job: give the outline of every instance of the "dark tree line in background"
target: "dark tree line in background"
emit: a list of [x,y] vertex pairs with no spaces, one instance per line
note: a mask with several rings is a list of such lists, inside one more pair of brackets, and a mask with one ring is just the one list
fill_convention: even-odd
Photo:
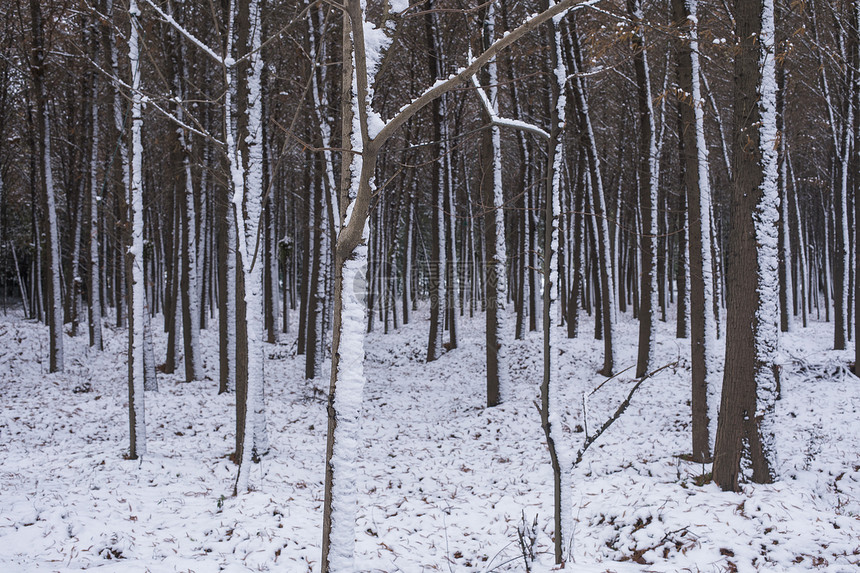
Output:
[[[552,403],[563,336],[603,339],[602,375],[622,369],[615,356],[616,324],[624,313],[639,321],[637,378],[656,369],[657,322],[674,320],[675,336],[691,340],[692,459],[714,462],[714,478],[724,489],[737,489],[741,456],[749,455],[756,482],[774,479],[768,415],[779,394],[778,335],[820,320],[833,324],[833,349],[845,349],[860,336],[857,231],[860,150],[860,0],[621,1],[453,2],[319,2],[159,0],[13,0],[0,6],[0,287],[4,309],[14,301],[50,328],[49,371],[63,371],[63,331],[101,349],[103,320],[129,329],[130,456],[145,454],[144,389],[156,390],[156,370],[202,380],[200,329],[218,330],[218,392],[237,392],[236,462],[241,464],[236,491],[248,488],[247,465],[266,453],[264,347],[295,329],[306,378],[317,378],[332,359],[326,507],[341,491],[333,460],[358,411],[341,394],[362,388],[363,332],[393,332],[429,306],[427,361],[456,350],[460,317],[486,313],[487,405],[510,400],[509,340],[540,331],[545,339],[543,422],[557,477],[565,475],[565,456],[554,450],[558,410],[579,407]],[[165,357],[152,354],[154,324],[163,324],[168,343]],[[726,337],[726,368],[714,360],[714,344]],[[557,534],[557,559],[563,560],[562,533]],[[325,551],[333,522],[327,512]]]

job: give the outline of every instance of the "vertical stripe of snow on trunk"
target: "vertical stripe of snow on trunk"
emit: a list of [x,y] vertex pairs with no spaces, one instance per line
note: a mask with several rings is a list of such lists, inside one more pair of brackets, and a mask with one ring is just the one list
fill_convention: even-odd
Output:
[[[646,287],[649,307],[647,314],[640,311],[640,345],[645,342],[647,346],[647,353],[640,352],[637,368],[637,376],[644,376],[654,364],[653,360],[656,344],[656,311],[658,303],[657,274],[657,241],[658,229],[657,218],[658,214],[657,191],[659,184],[657,142],[650,79],[650,72],[644,30],[644,17],[641,0],[632,0],[630,11],[635,23],[635,41],[640,52],[638,56],[641,67],[641,76],[638,80],[640,93],[640,105],[645,107],[641,111],[647,117],[642,117],[640,129],[647,130],[648,174],[647,184],[644,189],[640,186],[640,193],[647,193],[647,197],[639,200],[643,219],[643,229],[642,278],[641,296],[646,296]],[[646,268],[646,255],[648,259]]]
[[258,232],[262,214],[263,172],[261,132],[262,118],[261,81],[263,65],[261,52],[260,5],[256,0],[249,0],[249,15],[251,32],[249,65],[250,69],[247,78],[247,96],[248,134],[246,140],[248,150],[247,187],[243,187],[243,194],[233,197],[242,230],[237,235],[240,253],[244,267],[248,363],[247,399],[243,453],[237,483],[237,491],[247,490],[250,466],[253,458],[264,453],[269,448],[266,427],[264,392],[263,311],[263,292],[262,253],[256,248],[259,236]]
[[[332,573],[352,573],[354,569],[356,506],[355,459],[357,451],[363,388],[365,380],[363,366],[367,307],[364,300],[368,253],[369,219],[365,217],[360,238],[357,245],[343,259],[341,271],[341,312],[335,369],[332,376],[331,397],[332,413],[335,421],[333,433],[329,438],[332,448],[329,463],[330,477],[330,528],[328,540],[322,542],[327,551],[323,568]],[[379,120],[370,107],[375,75],[381,55],[388,47],[390,39],[365,21],[365,4],[362,0],[357,8],[362,22],[354,24],[349,36],[350,42],[362,42],[368,61],[358,61],[355,49],[351,50],[353,61],[351,105],[353,117],[350,146],[354,152],[350,166],[348,197],[349,201],[339,235],[339,241],[354,215],[362,218],[366,213],[355,213],[358,194],[362,181],[374,192],[373,173],[366,173],[362,155],[363,137],[376,129],[362,122]],[[358,75],[359,71],[366,75],[367,92],[365,102],[359,102]],[[363,39],[357,38],[354,30],[359,27]],[[362,116],[365,105],[369,117]]]
[[547,243],[545,256],[549,258],[545,265],[546,295],[544,320],[545,348],[545,413],[547,425],[545,431],[553,449],[558,467],[556,504],[559,512],[556,534],[557,551],[561,547],[561,552],[556,554],[556,562],[565,562],[568,558],[572,544],[571,533],[573,529],[571,472],[574,458],[570,447],[562,430],[563,399],[560,390],[559,362],[560,354],[559,337],[557,332],[559,285],[558,260],[561,171],[563,163],[563,127],[565,123],[566,98],[564,94],[567,75],[561,52],[562,42],[559,27],[559,18],[553,18],[551,32],[554,36],[554,53],[550,56],[557,84],[553,91],[556,98],[554,118],[557,124],[550,126],[552,136],[550,141],[552,161],[547,201]]
[[50,268],[53,297],[50,310],[52,318],[53,329],[51,344],[53,350],[51,364],[51,372],[64,372],[64,350],[63,341],[64,319],[61,291],[60,272],[61,261],[59,243],[59,236],[54,189],[53,174],[51,164],[51,143],[49,115],[46,102],[43,116],[44,126],[44,155],[43,160],[45,168],[46,204],[48,215],[48,220],[50,243]]
[[356,503],[355,464],[359,433],[362,396],[365,380],[363,369],[364,353],[364,336],[366,320],[366,308],[363,300],[367,255],[367,227],[364,228],[363,241],[343,264],[342,285],[341,329],[338,351],[337,388],[333,404],[337,418],[331,462],[332,471],[335,477],[332,483],[331,538],[329,561],[329,570],[333,573],[353,571],[355,539]]
[[92,117],[93,125],[91,159],[90,165],[91,173],[90,206],[90,240],[89,245],[90,269],[90,328],[91,336],[90,345],[99,350],[103,349],[101,322],[101,305],[99,280],[100,274],[100,264],[98,246],[98,180],[96,176],[100,136],[97,99],[98,91],[98,80],[93,81],[93,98]]
[[[772,409],[777,395],[777,383],[775,367],[779,343],[778,262],[778,244],[777,239],[779,215],[778,175],[777,168],[776,87],[774,37],[775,29],[773,0],[763,0],[762,23],[760,38],[760,59],[761,77],[759,107],[761,116],[760,129],[760,145],[763,177],[761,185],[761,199],[754,215],[754,222],[757,246],[757,290],[759,298],[759,306],[756,312],[755,346],[757,402],[755,415],[762,416]],[[773,455],[772,428],[763,428],[762,437],[767,455]],[[765,422],[771,417],[765,416]]]
[[704,102],[701,91],[701,84],[698,37],[697,32],[697,0],[685,0],[690,22],[689,36],[692,82],[692,98],[695,121],[696,139],[696,150],[698,170],[699,206],[701,233],[701,248],[702,270],[704,277],[704,311],[703,315],[704,329],[705,380],[708,394],[709,437],[712,441],[716,433],[720,397],[721,379],[717,374],[719,366],[714,350],[716,346],[716,327],[713,312],[713,288],[710,215],[711,209],[711,197],[708,150],[705,138],[704,115]]
[[[198,283],[197,240],[196,216],[190,156],[191,152],[191,142],[186,140],[185,132],[180,130],[180,144],[183,154],[183,164],[185,175],[186,225],[188,238],[187,242],[188,278],[188,292],[190,323],[189,327],[190,335],[191,356],[186,356],[186,362],[190,376],[186,381],[198,380],[202,378],[202,361],[200,343],[200,293]],[[177,112],[179,119],[184,120],[181,105]]]
[[131,18],[131,30],[129,38],[129,56],[132,80],[132,97],[131,112],[132,146],[130,200],[132,234],[129,252],[131,257],[132,307],[132,323],[129,335],[131,339],[131,354],[129,358],[132,362],[130,387],[133,397],[135,424],[135,440],[134,449],[137,457],[142,457],[146,452],[144,393],[144,322],[145,304],[143,256],[142,145],[142,97],[139,89],[140,81],[138,23],[139,11],[136,0],[130,0],[129,11]]
[[[491,134],[493,150],[493,205],[496,231],[495,242],[495,258],[492,262],[496,281],[496,340],[498,348],[496,354],[500,402],[508,402],[513,397],[508,362],[508,319],[506,306],[507,296],[507,262],[505,221],[504,212],[504,193],[502,176],[501,143],[500,127],[493,125]],[[493,58],[488,65],[490,86],[489,91],[491,108],[494,116],[498,116],[498,75],[496,58]],[[493,38],[496,17],[495,6],[491,4],[488,10],[489,34]]]

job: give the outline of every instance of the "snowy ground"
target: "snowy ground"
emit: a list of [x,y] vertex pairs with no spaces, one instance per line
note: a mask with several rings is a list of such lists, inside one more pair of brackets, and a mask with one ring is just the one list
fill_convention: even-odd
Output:
[[[125,332],[107,329],[105,353],[90,352],[84,336],[66,339],[67,373],[47,376],[47,331],[10,313],[0,323],[0,571],[286,571],[318,571],[320,538],[327,374],[314,381],[303,380],[303,357],[296,359],[294,337],[267,349],[267,409],[272,451],[250,476],[254,492],[230,498],[236,467],[227,459],[233,447],[234,403],[230,396],[217,395],[216,329],[204,333],[207,380],[188,384],[162,374],[159,392],[146,394],[149,455],[141,462],[122,459],[127,446]],[[600,438],[574,473],[574,571],[854,571],[860,569],[860,381],[843,371],[850,355],[828,351],[833,336],[828,324],[815,324],[784,338],[783,397],[776,408],[780,481],[768,486],[744,484],[742,494],[724,493],[700,478],[711,469],[680,460],[689,449],[689,342],[675,340],[670,325],[662,323],[657,365],[681,361],[644,384],[625,415]],[[538,516],[538,556],[533,572],[552,570],[552,474],[536,407],[541,371],[541,339],[534,333],[512,349],[516,401],[486,410],[482,316],[462,321],[460,348],[426,365],[427,316],[419,313],[419,320],[391,335],[372,334],[368,340],[362,448],[359,454],[359,517],[356,526],[358,570],[381,572],[526,571],[517,543],[517,526]],[[587,337],[564,342],[563,380],[586,379],[597,387],[602,345]],[[631,388],[631,371],[606,384],[591,399],[590,425],[597,426]],[[620,327],[619,370],[633,363],[637,328],[628,318]],[[568,394],[567,404],[576,409],[581,398]],[[567,427],[572,446],[582,435]],[[156,340],[162,359],[164,339]]]

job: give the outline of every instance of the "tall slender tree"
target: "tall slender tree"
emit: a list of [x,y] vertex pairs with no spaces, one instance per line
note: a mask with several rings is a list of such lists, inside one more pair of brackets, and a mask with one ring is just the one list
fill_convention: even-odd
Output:
[[710,217],[711,197],[708,150],[705,139],[704,113],[700,79],[697,0],[673,0],[674,14],[683,34],[679,44],[678,77],[683,96],[679,101],[684,155],[684,170],[687,198],[690,244],[690,297],[692,408],[692,455],[698,462],[711,459],[712,421],[716,421],[717,367],[715,356],[716,332],[712,310],[713,294]]
[[144,345],[145,307],[144,274],[142,158],[143,154],[142,133],[142,107],[139,31],[140,10],[135,0],[130,0],[129,9],[130,23],[129,44],[129,56],[131,79],[131,139],[130,184],[129,192],[130,202],[131,240],[129,250],[131,309],[128,332],[129,346],[128,358],[129,386],[130,459],[136,459],[146,454],[146,433],[144,400],[145,370]]
[[47,284],[47,321],[49,328],[49,372],[62,372],[64,368],[63,328],[64,324],[60,274],[61,266],[59,230],[52,163],[51,138],[51,125],[46,83],[47,50],[45,43],[41,4],[40,0],[30,0],[30,6],[32,33],[32,54],[30,64],[31,74],[35,96],[38,127],[38,160],[39,177],[48,233],[46,242],[48,279]]
[[639,180],[639,213],[642,221],[641,247],[641,280],[639,314],[639,348],[636,372],[637,377],[643,377],[652,365],[656,342],[656,331],[655,316],[657,309],[657,282],[658,190],[659,185],[657,140],[650,82],[650,71],[644,31],[644,13],[641,0],[627,0],[628,10],[634,23],[633,43],[634,53],[633,59],[636,77],[639,112],[639,135],[640,141],[638,174]]

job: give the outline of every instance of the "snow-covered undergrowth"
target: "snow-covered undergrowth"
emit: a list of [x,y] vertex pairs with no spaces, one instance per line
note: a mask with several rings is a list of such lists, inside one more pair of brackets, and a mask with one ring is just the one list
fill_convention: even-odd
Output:
[[[122,459],[128,445],[126,331],[106,328],[104,353],[88,350],[85,336],[66,338],[67,373],[47,375],[47,329],[10,313],[0,323],[0,571],[69,571],[94,568],[106,571],[316,571],[319,567],[327,373],[314,381],[303,380],[304,357],[295,358],[295,335],[285,335],[283,344],[267,347],[267,410],[272,451],[249,476],[254,492],[230,498],[237,467],[228,459],[234,445],[234,399],[217,393],[216,328],[203,332],[205,371],[210,380],[183,384],[180,376],[160,375],[160,392],[147,394],[148,455],[142,462]],[[656,365],[680,361],[643,384],[624,416],[599,438],[573,473],[575,571],[719,571],[856,570],[860,559],[860,382],[844,370],[849,355],[830,351],[831,325],[816,323],[783,338],[782,398],[776,409],[780,480],[771,486],[744,484],[742,493],[723,493],[707,479],[710,467],[684,462],[679,456],[689,451],[689,343],[672,338],[670,325],[661,323]],[[373,333],[367,343],[365,400],[358,463],[357,567],[362,571],[525,571],[516,528],[537,516],[537,559],[531,571],[552,570],[552,475],[535,404],[542,370],[540,337],[534,333],[510,346],[514,402],[486,409],[482,316],[462,320],[460,346],[430,365],[424,362],[427,333],[426,315],[419,312],[417,321],[389,335]],[[585,337],[562,341],[561,381],[586,378],[593,388],[600,384],[601,344]],[[588,430],[598,427],[630,390],[632,370],[607,383],[589,399]],[[619,327],[618,370],[634,363],[636,325],[624,316]],[[572,446],[579,444],[583,427],[564,427]],[[156,350],[163,361],[165,341],[156,323]],[[567,394],[568,408],[580,408],[581,397]]]

